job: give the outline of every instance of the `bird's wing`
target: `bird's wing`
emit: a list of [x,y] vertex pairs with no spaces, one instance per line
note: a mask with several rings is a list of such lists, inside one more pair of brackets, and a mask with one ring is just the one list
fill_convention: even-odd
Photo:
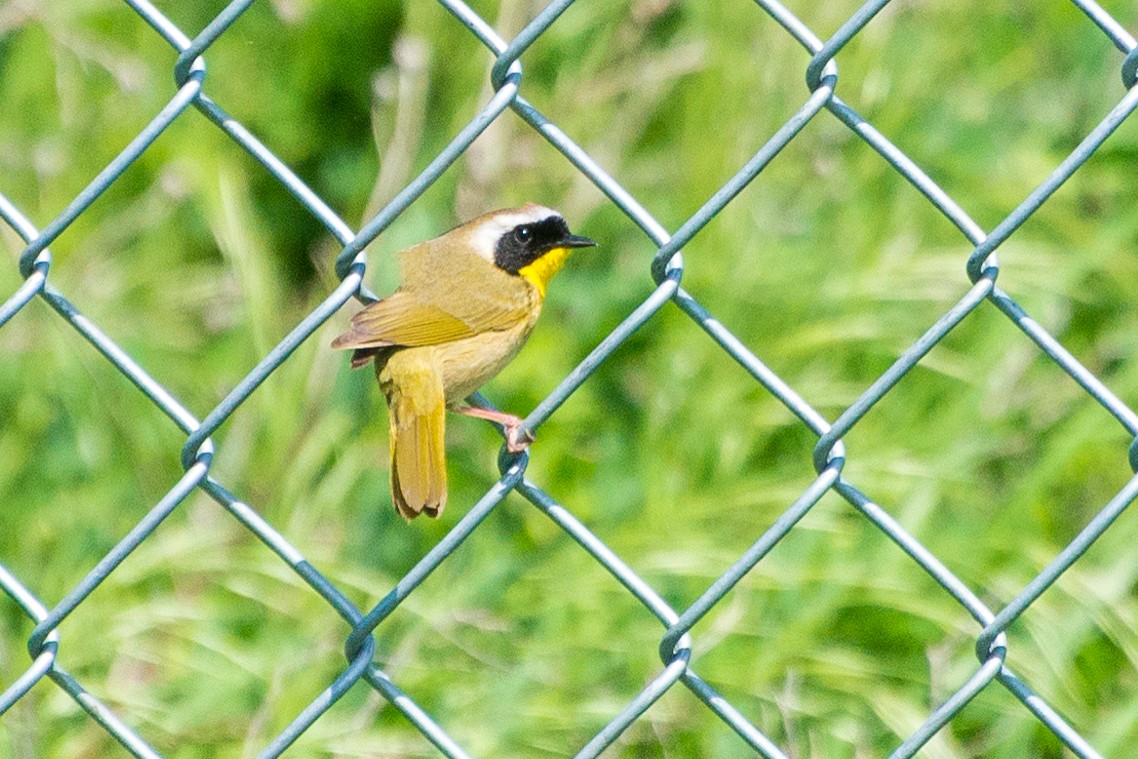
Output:
[[349,330],[335,339],[332,344],[332,348],[375,348],[395,346],[420,346],[444,343],[478,334],[468,323],[433,304],[424,302],[406,292],[398,291],[389,297],[369,305],[352,317]]
[[429,304],[468,325],[474,334],[510,330],[531,316],[534,310],[532,287],[523,277],[509,274],[481,256],[463,248],[465,243],[441,245],[437,241],[408,248],[400,255],[401,289],[420,303]]

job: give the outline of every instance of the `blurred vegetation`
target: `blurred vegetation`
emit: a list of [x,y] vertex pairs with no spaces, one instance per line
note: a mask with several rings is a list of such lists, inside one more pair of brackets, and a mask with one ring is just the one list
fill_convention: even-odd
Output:
[[[823,113],[686,250],[685,287],[821,412],[833,419],[966,290],[967,243],[913,188],[835,120]],[[336,243],[268,174],[196,112],[179,119],[53,246],[52,282],[194,412],[202,416],[333,287]],[[1012,598],[1128,480],[1127,438],[1117,423],[986,303],[943,342],[849,434],[847,474],[995,608]],[[812,481],[812,435],[671,306],[622,346],[540,431],[529,474],[583,520],[677,609],[689,605]],[[795,758],[885,756],[974,671],[975,622],[906,557],[841,499],[829,495],[693,632],[695,669]],[[345,624],[261,544],[204,495],[192,496],[62,626],[61,663],[170,757],[252,756],[341,671]],[[659,623],[544,516],[514,495],[378,630],[378,661],[474,756],[557,757],[573,753],[658,672]],[[674,230],[804,102],[807,54],[758,8],[741,4],[635,0],[574,6],[525,54],[523,93]],[[209,51],[206,90],[355,226],[363,223],[430,160],[489,98],[487,51],[439,5],[388,0],[257,2]],[[1119,52],[1070,4],[966,1],[892,4],[840,54],[839,94],[915,160],[986,229],[1014,208],[1121,97]],[[346,312],[299,349],[218,432],[214,473],[274,525],[362,608],[380,599],[494,481],[499,438],[487,424],[450,418],[451,504],[439,522],[403,523],[388,504],[385,407],[370,378],[327,349]],[[0,559],[51,607],[177,481],[182,435],[38,299],[0,332]],[[57,214],[171,97],[174,53],[124,5],[109,0],[0,4],[0,190],[41,227]],[[509,113],[372,245],[369,279],[380,293],[392,288],[392,252],[485,210],[533,200],[561,208],[574,228],[603,242],[560,274],[530,345],[486,391],[501,407],[525,414],[650,291],[651,243],[550,146]],[[1125,401],[1138,403],[1138,219],[1132,197],[1138,130],[1132,118],[1001,250],[1000,284]],[[1138,529],[1129,513],[1010,629],[1009,664],[1104,754],[1117,757],[1138,741]],[[297,743],[296,756],[434,756],[434,749],[369,687],[356,686]],[[1010,694],[993,685],[931,742],[922,757],[1060,757],[1062,747]],[[0,755],[90,757],[124,753],[53,684],[42,682],[0,722]],[[608,752],[619,757],[749,756],[741,741],[682,687],[675,687]],[[0,685],[24,671],[30,623],[12,603],[0,603]],[[471,2],[507,38],[541,9],[541,1]],[[824,39],[860,4],[790,2],[791,8]],[[225,5],[216,1],[157,5],[191,36]],[[0,298],[16,290],[20,240],[3,229]],[[1138,24],[1132,2],[1103,3],[1131,29]]]

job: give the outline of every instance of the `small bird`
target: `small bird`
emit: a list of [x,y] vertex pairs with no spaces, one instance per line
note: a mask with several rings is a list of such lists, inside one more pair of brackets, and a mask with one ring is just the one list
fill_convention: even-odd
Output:
[[333,341],[332,348],[353,350],[351,365],[355,369],[374,361],[377,378],[389,406],[392,499],[397,512],[409,521],[422,513],[437,518],[445,506],[447,494],[444,441],[446,409],[504,425],[510,452],[521,452],[533,441],[532,435],[518,432],[522,421],[518,416],[465,405],[464,400],[514,359],[536,324],[550,279],[560,270],[573,249],[596,246],[592,239],[572,234],[560,212],[532,203],[519,208],[498,210],[475,218],[438,237],[410,247],[399,254],[400,286],[393,294],[367,306],[352,317],[349,329]]

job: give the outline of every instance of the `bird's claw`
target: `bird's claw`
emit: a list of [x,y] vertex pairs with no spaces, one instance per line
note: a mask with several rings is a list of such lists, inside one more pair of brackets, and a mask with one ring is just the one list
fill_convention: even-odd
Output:
[[533,431],[527,428],[523,428],[520,423],[506,427],[506,446],[508,451],[515,454],[520,453],[527,449],[535,440],[535,435]]

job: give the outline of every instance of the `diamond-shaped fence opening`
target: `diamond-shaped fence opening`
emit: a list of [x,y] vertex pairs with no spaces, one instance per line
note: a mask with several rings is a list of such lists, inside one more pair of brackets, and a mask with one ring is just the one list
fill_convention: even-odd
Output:
[[[0,16],[0,211],[13,267],[0,280],[0,483],[4,483],[0,559],[6,644],[0,655],[0,707],[10,756],[191,752],[473,756],[734,755],[1127,756],[1138,734],[1133,722],[1137,569],[1124,512],[1138,494],[1136,289],[1138,221],[1132,210],[1137,55],[1125,4],[830,4],[630,2],[376,4],[373,8],[237,1],[217,10],[165,8],[133,0],[90,7],[12,2]],[[555,204],[603,244],[562,273],[566,296],[491,397],[527,414],[540,442],[486,470],[487,428],[457,419],[451,429],[452,503],[440,523],[403,525],[386,506],[379,394],[325,348],[338,312],[391,284],[386,255],[485,209],[529,199]],[[173,423],[160,432],[135,403]]]

